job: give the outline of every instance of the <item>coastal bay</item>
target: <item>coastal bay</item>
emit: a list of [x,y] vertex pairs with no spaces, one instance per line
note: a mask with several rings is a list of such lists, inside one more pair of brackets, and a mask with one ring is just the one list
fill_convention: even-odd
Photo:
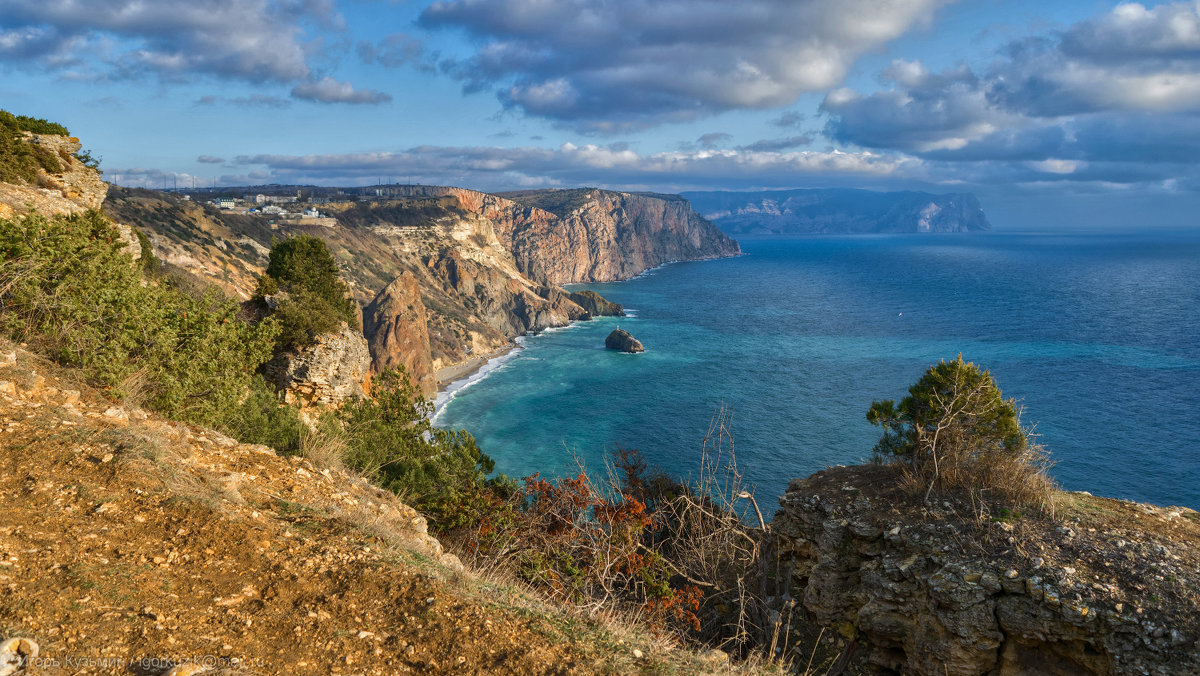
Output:
[[[1058,463],[1051,472],[1068,489],[1164,504],[1200,505],[1199,478],[1188,454],[1200,426],[1189,412],[1200,405],[1194,376],[1200,369],[1200,354],[1183,321],[1200,303],[1196,290],[1182,281],[1200,276],[1200,238],[1194,233],[1162,231],[1136,235],[1008,233],[954,235],[826,237],[743,241],[746,257],[670,265],[625,282],[587,286],[630,308],[630,317],[600,319],[525,339],[525,348],[446,404],[438,424],[468,429],[506,474],[573,473],[577,459],[600,470],[606,449],[638,447],[652,464],[681,477],[695,470],[701,439],[710,419],[724,404],[731,413],[739,465],[763,496],[779,495],[789,478],[868,458],[879,433],[863,417],[873,399],[898,397],[926,366],[959,354],[991,370],[1006,395],[1021,401],[1025,418]],[[648,352],[632,356],[604,352],[602,339],[619,324],[646,342]]]

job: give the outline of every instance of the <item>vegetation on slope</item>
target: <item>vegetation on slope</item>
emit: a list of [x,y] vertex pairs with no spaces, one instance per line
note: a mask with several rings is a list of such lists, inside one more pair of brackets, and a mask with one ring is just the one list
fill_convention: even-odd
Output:
[[15,116],[5,110],[0,110],[0,182],[32,184],[36,182],[39,169],[52,174],[63,172],[62,160],[68,158],[60,158],[53,152],[25,139],[25,132],[44,134],[68,135],[67,129],[60,125],[43,120],[24,116]]
[[359,330],[355,303],[346,284],[340,278],[337,265],[323,240],[309,235],[299,235],[275,243],[271,250],[265,273],[259,280],[256,298],[263,303],[265,297],[280,294],[271,316],[275,318],[280,327],[276,342],[277,351],[298,349],[312,344],[318,335],[335,331],[342,321]]
[[269,356],[278,327],[272,320],[250,328],[235,319],[239,307],[214,291],[193,297],[166,283],[145,283],[140,269],[134,267],[112,225],[97,211],[47,218],[36,214],[0,221],[0,331],[15,339],[31,342],[62,364],[72,366],[119,398],[136,398],[170,417],[219,426],[237,417],[238,408],[256,370]]

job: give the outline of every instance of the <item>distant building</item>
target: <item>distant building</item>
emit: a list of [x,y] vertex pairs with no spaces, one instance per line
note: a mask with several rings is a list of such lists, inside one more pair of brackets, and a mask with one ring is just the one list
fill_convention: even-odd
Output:
[[233,209],[237,207],[237,200],[230,198],[221,198],[218,202],[218,206],[222,209]]

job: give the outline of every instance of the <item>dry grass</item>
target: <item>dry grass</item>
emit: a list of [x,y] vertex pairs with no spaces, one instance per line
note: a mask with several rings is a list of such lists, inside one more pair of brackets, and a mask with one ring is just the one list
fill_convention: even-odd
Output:
[[[914,491],[928,494],[934,484],[942,491],[963,493],[967,495],[978,518],[990,517],[990,504],[1032,510],[1050,515],[1054,515],[1056,497],[1061,493],[1059,485],[1049,476],[1049,470],[1053,465],[1046,447],[1033,441],[1034,435],[1029,429],[1025,433],[1030,442],[1018,453],[990,452],[967,452],[960,447],[955,451],[946,450],[942,456],[935,483],[925,471],[909,462],[898,462],[905,485]],[[942,449],[954,449],[954,445],[946,444]]]
[[305,426],[300,435],[299,455],[307,459],[317,468],[341,471],[346,471],[344,460],[348,449],[346,436],[319,429],[315,430]]

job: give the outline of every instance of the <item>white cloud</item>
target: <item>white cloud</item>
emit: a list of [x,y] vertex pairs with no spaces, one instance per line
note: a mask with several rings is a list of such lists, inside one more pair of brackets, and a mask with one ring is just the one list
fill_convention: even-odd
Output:
[[472,90],[493,89],[507,106],[595,131],[609,132],[698,117],[730,109],[762,109],[789,105],[802,94],[838,86],[856,59],[928,20],[944,0],[856,0],[634,0],[604,4],[583,0],[441,0],[430,5],[422,15],[423,26],[461,29],[481,45],[469,57],[444,59],[442,66]]
[[816,181],[852,183],[864,179],[921,177],[921,161],[891,155],[863,152],[708,150],[666,152],[643,155],[624,147],[566,143],[555,149],[530,147],[522,148],[421,146],[406,151],[323,155],[258,155],[235,157],[234,164],[247,167],[265,166],[275,182],[288,183],[355,184],[381,176],[410,176],[424,183],[457,185],[485,189],[501,189],[532,185],[591,185],[631,189],[671,189],[728,184],[732,179],[747,185],[788,186]]
[[355,89],[352,84],[336,80],[330,77],[325,77],[320,79],[302,83],[294,87],[291,92],[292,96],[296,98],[326,103],[377,104],[388,102],[392,100],[391,96],[385,93],[371,90],[363,90]]

